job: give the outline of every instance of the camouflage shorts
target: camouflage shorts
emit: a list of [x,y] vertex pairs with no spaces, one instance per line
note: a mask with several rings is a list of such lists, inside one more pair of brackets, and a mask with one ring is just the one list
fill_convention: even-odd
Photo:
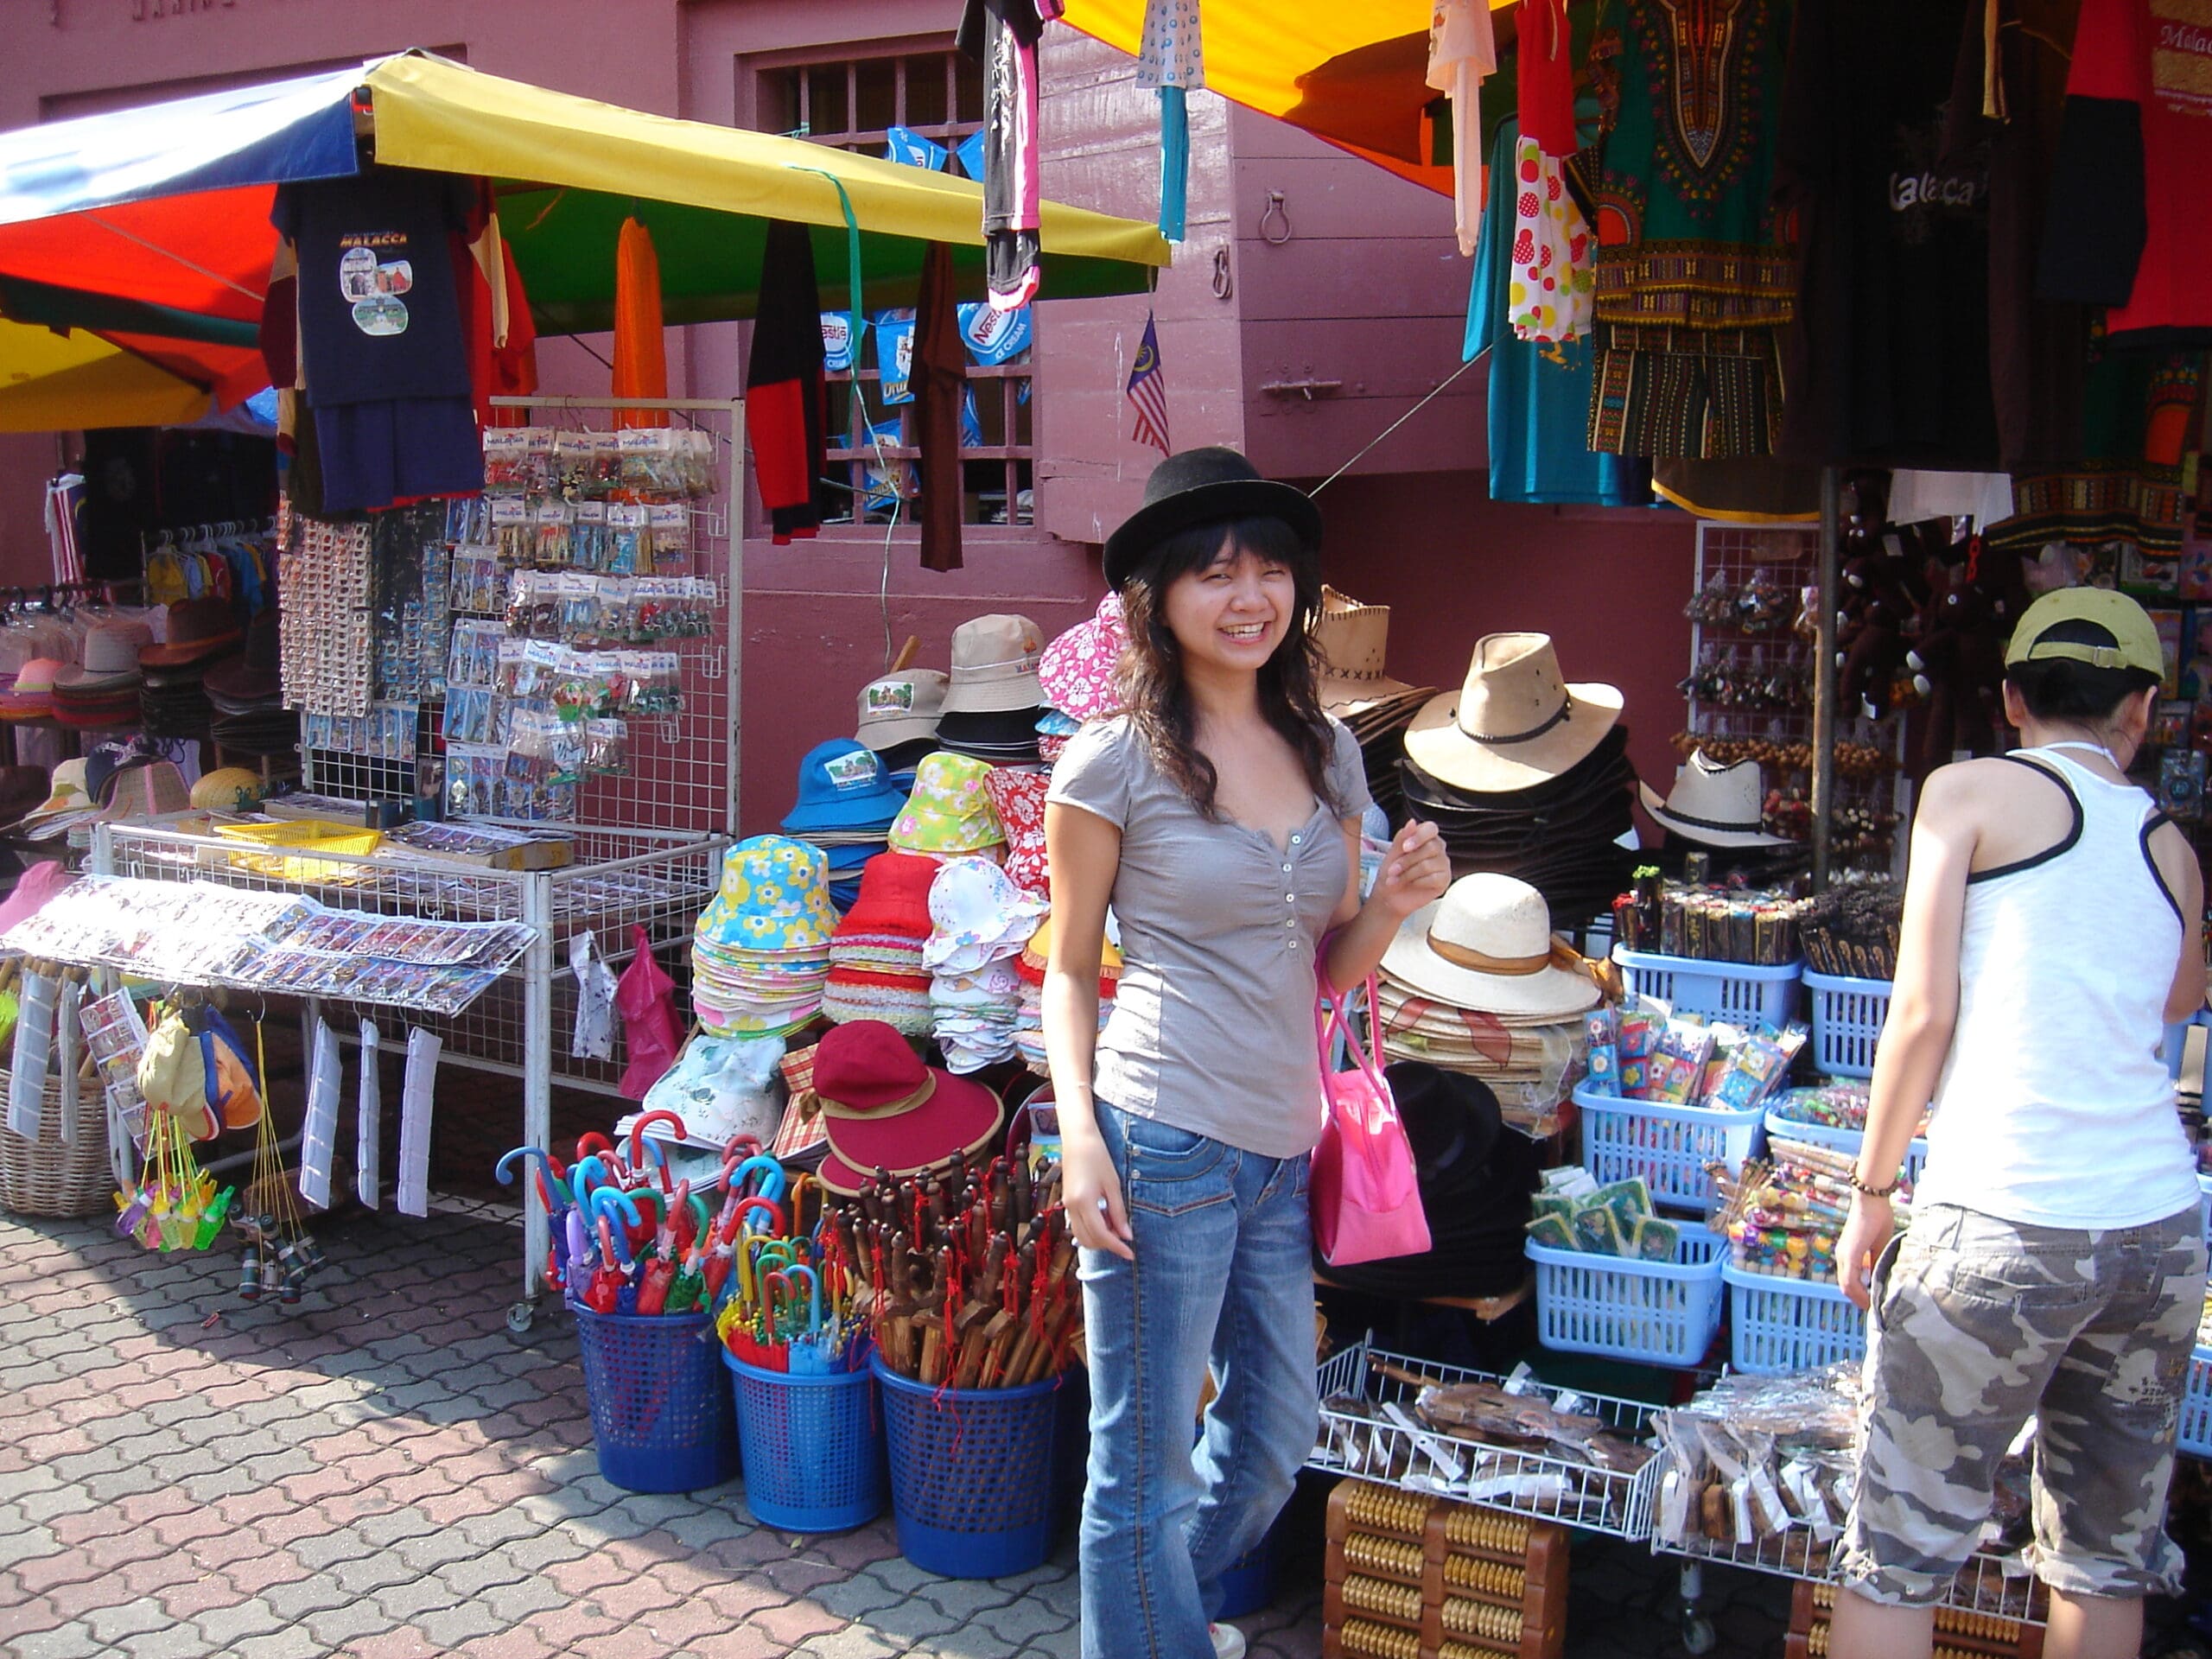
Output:
[[1845,1535],[1840,1577],[1870,1599],[1895,1605],[1933,1605],[1980,1540],[1999,1465],[2031,1414],[2037,1415],[2031,1564],[2047,1585],[2067,1594],[2132,1597],[2179,1589],[2181,1556],[2163,1528],[2181,1396],[2204,1296],[2207,1256],[2198,1207],[2140,1228],[2089,1232],[2016,1224],[1952,1205],[1931,1205],[1878,1264],[1866,1368],[1870,1404],[1862,1430],[1857,1497]]

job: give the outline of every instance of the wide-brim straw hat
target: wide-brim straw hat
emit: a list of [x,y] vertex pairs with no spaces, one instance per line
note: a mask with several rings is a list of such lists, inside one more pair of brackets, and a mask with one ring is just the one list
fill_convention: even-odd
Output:
[[1749,759],[1724,767],[1699,749],[1678,768],[1671,794],[1662,798],[1646,783],[1638,785],[1644,810],[1671,835],[1701,845],[1719,848],[1773,847],[1786,844],[1788,838],[1764,832],[1763,813],[1765,791],[1759,765]]
[[1506,792],[1529,789],[1567,771],[1590,753],[1619,719],[1624,698],[1618,688],[1601,683],[1567,683],[1549,636],[1540,632],[1505,632],[1486,635],[1477,643],[1462,689],[1432,699],[1413,720],[1405,736],[1405,751],[1422,770],[1453,787],[1479,792]]
[[1592,1007],[1599,1001],[1599,989],[1591,976],[1570,965],[1573,957],[1553,939],[1548,906],[1538,889],[1510,876],[1480,872],[1456,880],[1444,896],[1408,916],[1384,954],[1381,969],[1407,988],[1455,1007],[1504,1014],[1560,1018]]

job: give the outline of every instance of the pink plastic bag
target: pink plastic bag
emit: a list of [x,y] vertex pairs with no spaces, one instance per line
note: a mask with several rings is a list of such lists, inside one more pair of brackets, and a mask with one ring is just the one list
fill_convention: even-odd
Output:
[[[1342,1001],[1325,983],[1316,995],[1315,1027],[1326,1116],[1312,1161],[1309,1187],[1312,1224],[1322,1257],[1332,1265],[1349,1265],[1427,1252],[1431,1246],[1411,1148],[1386,1079],[1348,1026]],[[1355,1070],[1335,1071],[1332,1038],[1341,1031]],[[1377,985],[1371,976],[1367,982],[1367,1006],[1376,1007]]]
[[674,983],[655,962],[647,932],[642,926],[633,926],[633,957],[619,979],[614,999],[626,1035],[627,1065],[617,1089],[624,1097],[642,1102],[647,1090],[674,1065],[682,1047],[681,1030],[674,1006]]

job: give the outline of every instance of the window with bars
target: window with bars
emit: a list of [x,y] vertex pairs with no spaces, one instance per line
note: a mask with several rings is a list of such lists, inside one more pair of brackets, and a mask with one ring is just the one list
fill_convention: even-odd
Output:
[[[953,153],[983,125],[982,66],[948,48],[814,60],[760,68],[756,74],[755,124],[762,130],[791,134],[836,148],[880,156],[888,153],[890,128],[898,125]],[[828,478],[821,485],[825,524],[912,524],[917,511],[914,435],[903,415],[912,406],[883,403],[877,331],[874,325],[852,372],[830,374]],[[1033,351],[1026,348],[1001,363],[967,365],[970,417],[963,421],[962,519],[969,524],[1008,525],[1031,523],[1033,470]],[[948,155],[946,168],[961,170],[957,155]]]

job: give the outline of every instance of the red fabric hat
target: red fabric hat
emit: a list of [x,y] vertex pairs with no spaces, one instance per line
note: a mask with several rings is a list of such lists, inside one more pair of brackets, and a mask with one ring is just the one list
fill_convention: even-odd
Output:
[[859,891],[854,904],[836,930],[836,940],[862,934],[893,935],[925,940],[933,930],[928,906],[930,888],[940,867],[940,861],[923,855],[888,851],[868,859],[861,868]]
[[898,1175],[916,1173],[947,1162],[957,1154],[978,1152],[991,1142],[1000,1124],[1001,1102],[989,1089],[924,1065],[906,1039],[883,1020],[863,1020],[833,1027],[816,1049],[812,1078],[834,1154],[851,1174],[868,1174],[880,1168]]

